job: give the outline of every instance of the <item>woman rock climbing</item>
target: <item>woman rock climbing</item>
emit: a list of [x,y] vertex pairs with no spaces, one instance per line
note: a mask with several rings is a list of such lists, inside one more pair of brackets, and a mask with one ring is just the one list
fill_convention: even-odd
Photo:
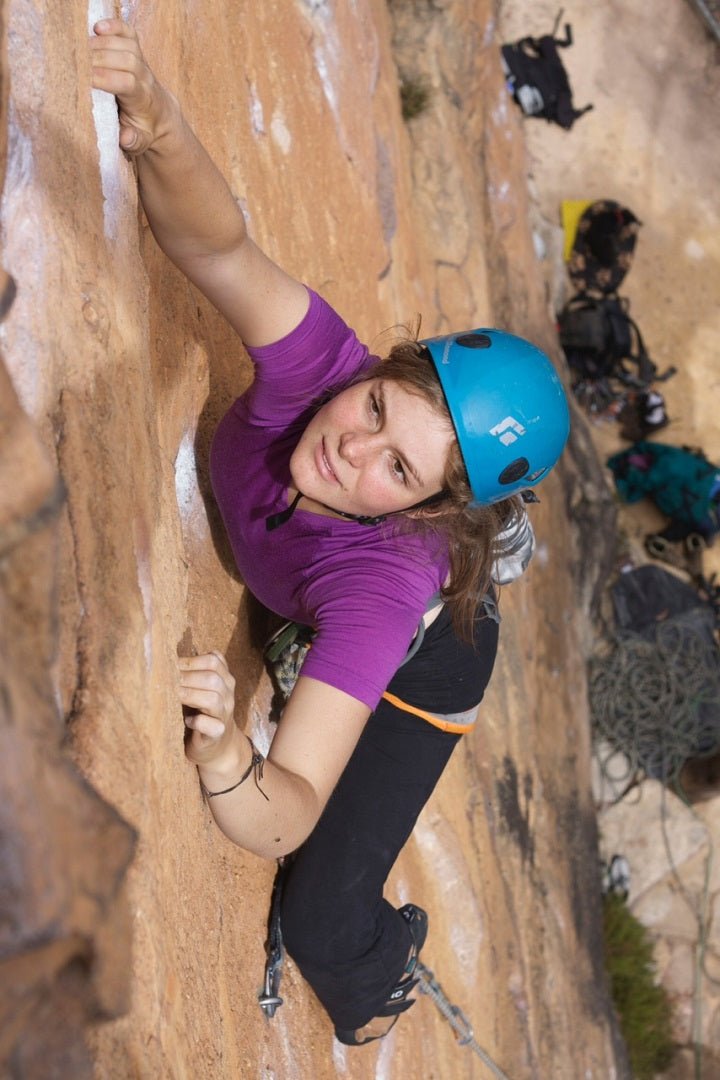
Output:
[[234,721],[234,680],[220,652],[180,660],[180,698],[187,711],[187,757],[198,769],[205,797],[219,827],[234,843],[270,859],[292,853],[283,896],[282,923],[286,946],[332,1019],[338,1039],[353,1046],[381,1037],[412,1002],[413,970],[427,931],[427,916],[413,903],[397,910],[382,897],[387,875],[463,732],[471,728],[493,668],[498,634],[492,576],[503,545],[497,536],[523,522],[522,494],[546,475],[561,454],[569,429],[564,391],[549,360],[530,343],[499,330],[483,328],[421,342],[405,340],[379,361],[322,297],[278,268],[248,236],[242,214],[228,186],[188,126],[175,98],[152,76],[133,29],[119,20],[101,20],[92,39],[93,86],[117,96],[121,146],[136,162],[140,196],[152,231],[162,250],[217,308],[239,335],[255,366],[255,381],[223,418],[213,440],[210,464],[213,488],[240,572],[249,589],[273,612],[312,629],[313,639],[265,761]]

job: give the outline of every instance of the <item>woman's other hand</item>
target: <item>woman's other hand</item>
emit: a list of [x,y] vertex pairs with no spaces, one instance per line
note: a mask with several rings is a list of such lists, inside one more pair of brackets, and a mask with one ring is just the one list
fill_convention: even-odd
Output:
[[178,659],[180,681],[180,700],[186,708],[185,725],[192,732],[186,744],[186,755],[191,762],[198,765],[214,763],[231,750],[237,733],[234,717],[235,692],[235,681],[228,668],[225,658],[217,651],[205,655]]
[[119,19],[102,19],[94,25],[95,37],[90,38],[93,88],[113,94],[118,101],[120,128],[119,146],[129,154],[136,156],[146,151],[163,132],[169,104],[173,99],[155,78],[143,57],[135,29]]

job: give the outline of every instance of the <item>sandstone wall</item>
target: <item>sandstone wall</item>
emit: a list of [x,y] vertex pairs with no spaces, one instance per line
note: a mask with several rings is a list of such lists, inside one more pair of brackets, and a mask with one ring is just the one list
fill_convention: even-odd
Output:
[[[212,824],[185,756],[173,665],[178,645],[224,649],[238,680],[238,720],[267,742],[268,683],[262,669],[253,608],[233,568],[208,492],[206,458],[214,423],[251,376],[247,358],[219,318],[158,252],[139,210],[132,166],[118,151],[114,102],[89,90],[88,25],[117,8],[110,0],[54,5],[14,0],[5,3],[8,164],[2,204],[2,261],[18,292],[0,339],[14,388],[3,386],[3,525],[8,524],[4,574],[3,725],[6,737],[2,829],[7,881],[2,957],[7,1021],[0,1052],[9,1076],[128,1078],[399,1076],[483,1077],[486,1072],[469,1049],[459,1048],[429,1002],[422,1000],[381,1045],[353,1053],[333,1044],[331,1026],[290,963],[282,986],[286,1003],[269,1025],[257,1006],[272,866],[230,845]],[[135,1],[116,6],[138,26],[147,54],[228,177],[257,240],[289,270],[322,291],[376,348],[378,331],[423,311],[425,330],[497,320],[555,349],[528,228],[522,127],[504,95],[490,3],[322,2]],[[591,799],[580,615],[569,567],[574,546],[565,506],[582,487],[569,461],[547,485],[536,523],[540,547],[533,573],[506,595],[503,649],[479,729],[458,751],[392,876],[390,896],[423,902],[433,921],[425,959],[473,1023],[476,1036],[513,1078],[625,1076],[609,1013],[599,949],[595,827]],[[409,44],[436,87],[431,108],[408,129],[401,122],[390,13],[395,17],[396,49]]]

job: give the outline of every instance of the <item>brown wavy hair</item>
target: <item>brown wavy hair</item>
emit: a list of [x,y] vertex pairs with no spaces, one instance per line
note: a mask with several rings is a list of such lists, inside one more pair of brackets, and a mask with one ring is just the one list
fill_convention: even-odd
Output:
[[[514,496],[488,506],[472,506],[472,495],[466,470],[456,439],[451,447],[444,475],[445,498],[438,504],[410,511],[401,517],[443,537],[448,546],[450,565],[449,579],[442,591],[442,598],[448,605],[456,632],[464,640],[473,642],[474,623],[483,613],[480,600],[492,587],[491,576],[494,563],[499,553],[496,537],[516,519],[522,506],[521,497]],[[446,418],[448,426],[452,429],[452,423],[443,392],[427,351],[418,341],[406,340],[392,346],[388,356],[363,375],[363,381],[378,377],[395,382],[426,400],[437,414]]]

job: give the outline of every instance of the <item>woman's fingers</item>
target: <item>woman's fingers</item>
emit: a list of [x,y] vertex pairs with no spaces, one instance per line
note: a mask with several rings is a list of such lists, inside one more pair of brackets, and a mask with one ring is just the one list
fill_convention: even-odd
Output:
[[187,728],[196,733],[204,736],[213,741],[218,740],[225,734],[225,726],[223,722],[205,714],[201,713],[188,715],[185,719],[185,724]]
[[182,704],[193,711],[185,720],[186,726],[195,732],[212,739],[220,739],[234,723],[234,695],[235,681],[222,654],[215,652],[201,656],[178,659],[178,666],[180,677],[180,697]]
[[178,664],[181,670],[211,670],[219,672],[227,673],[231,678],[226,660],[222,653],[217,650],[214,650],[207,654],[178,658]]
[[120,117],[120,144],[123,149],[138,155],[150,147],[157,136],[163,104],[163,92],[144,59],[134,29],[120,20],[100,20],[94,27],[96,36],[90,39],[92,66],[92,83],[94,88],[113,94],[118,101]]
[[193,686],[203,687],[220,691],[226,689],[234,693],[235,681],[229,670],[224,657],[218,652],[213,652],[205,655],[178,659],[178,666],[182,683]]
[[111,35],[127,39],[137,41],[137,35],[135,29],[127,23],[120,19],[114,19],[108,18],[100,20],[94,24],[93,29],[96,34],[102,36]]
[[229,704],[224,694],[206,688],[189,686],[185,683],[181,683],[180,694],[182,704],[187,707],[217,718],[223,720]]
[[[119,35],[101,36],[90,37],[91,58],[93,71],[93,85],[98,89],[104,89],[114,93],[131,94],[147,67],[137,40]],[[112,23],[122,28],[125,24],[120,23]]]

